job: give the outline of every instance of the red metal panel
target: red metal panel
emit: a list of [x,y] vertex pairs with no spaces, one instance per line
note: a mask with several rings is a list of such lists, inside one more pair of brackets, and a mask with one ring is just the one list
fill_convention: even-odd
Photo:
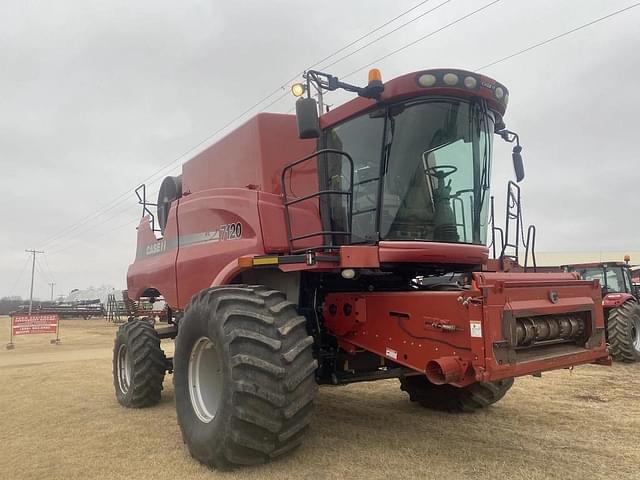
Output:
[[341,268],[378,268],[380,264],[378,257],[378,246],[373,246],[356,245],[354,246],[342,246],[340,249],[340,264]]
[[621,305],[626,301],[634,299],[633,295],[626,293],[612,293],[604,296],[602,304],[604,308],[608,309],[617,307]]
[[[422,291],[412,292],[337,293],[328,294],[324,303],[323,314],[326,327],[344,344],[352,344],[393,360],[400,364],[429,375],[433,365],[460,370],[460,375],[450,383],[461,386],[478,380],[488,381],[528,374],[590,362],[606,362],[608,358],[603,332],[604,322],[600,301],[600,291],[593,282],[575,281],[575,277],[569,274],[476,274],[473,289],[455,292]],[[589,341],[583,346],[562,345],[555,350],[530,348],[528,356],[506,361],[496,357],[495,345],[504,343],[503,320],[505,315],[522,316],[567,314],[580,311],[590,319],[587,334]]]
[[[259,253],[264,254],[262,235],[257,205],[258,191],[239,188],[220,188],[192,194],[182,199],[180,205],[180,220],[179,224],[180,242],[177,260],[178,306],[183,309],[194,294],[205,288],[211,286],[219,272],[243,255]],[[241,235],[230,235],[229,225],[241,224]]]
[[485,263],[488,257],[489,249],[481,245],[456,244],[432,242],[402,241],[381,241],[379,244],[379,259],[381,263],[397,263],[401,262],[412,263],[437,263],[479,265]]
[[178,238],[177,231],[177,211],[180,199],[172,204],[167,221],[164,238],[158,239],[151,229],[148,217],[144,217],[137,228],[137,244],[136,259],[129,267],[127,274],[127,285],[129,298],[136,300],[140,298],[148,287],[157,289],[169,305],[174,308],[178,305],[175,261],[176,263]]
[[250,119],[245,123],[183,165],[183,192],[194,193],[213,188],[235,187],[240,188],[245,187],[280,194],[280,175],[285,165],[307,155],[316,149],[316,140],[300,140],[298,136],[295,116],[269,113],[262,113]]
[[260,219],[260,223],[263,234],[265,252],[270,253],[284,253],[288,251],[288,246],[284,210],[282,196],[263,192],[258,192],[258,210]]
[[[385,82],[385,88],[380,98],[380,102],[393,102],[408,98],[428,95],[433,96],[454,96],[466,98],[481,96],[487,100],[490,108],[503,116],[505,112],[505,107],[497,101],[491,89],[484,86],[496,84],[495,80],[485,76],[480,75],[480,88],[476,90],[470,90],[463,87],[454,88],[440,87],[421,88],[417,82],[417,75],[422,72],[412,72]],[[346,103],[335,108],[321,117],[321,127],[325,128],[334,125],[375,105],[375,100],[358,97]],[[430,73],[426,69],[424,73]],[[441,74],[445,70],[439,70]]]
[[[474,351],[470,334],[470,311],[459,302],[460,292],[377,292],[375,293],[362,293],[328,294],[325,300],[323,314],[326,327],[341,340],[388,358],[400,364],[421,372],[426,373],[428,361],[438,358],[454,356],[468,363],[474,359],[482,359],[482,351]],[[472,371],[457,383],[464,384],[473,382],[475,377]],[[442,325],[447,326],[451,330],[443,330]],[[481,343],[475,346],[481,348]]]

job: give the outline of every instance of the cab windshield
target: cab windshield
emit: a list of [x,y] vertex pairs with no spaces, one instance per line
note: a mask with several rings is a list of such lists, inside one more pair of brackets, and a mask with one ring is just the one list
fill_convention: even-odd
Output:
[[578,270],[582,279],[587,280],[599,280],[601,286],[605,293],[623,293],[627,291],[625,284],[625,274],[622,268],[609,267],[605,268],[599,267],[587,268]]
[[[351,224],[351,244],[381,240],[402,240],[486,244],[492,135],[494,130],[493,116],[483,103],[440,98],[415,101],[389,106],[350,120],[328,130],[325,134],[325,147],[341,150],[349,154],[354,161],[353,202]],[[336,161],[327,173],[326,178],[345,180],[348,176],[339,169],[346,169],[345,162],[340,163]],[[331,211],[343,210],[334,206]]]

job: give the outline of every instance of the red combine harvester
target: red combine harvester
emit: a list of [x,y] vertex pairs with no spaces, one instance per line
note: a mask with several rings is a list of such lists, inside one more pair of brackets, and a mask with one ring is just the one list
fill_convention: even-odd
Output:
[[568,271],[578,273],[583,280],[598,280],[602,288],[604,316],[605,320],[607,341],[609,345],[609,352],[614,360],[628,362],[640,361],[640,308],[637,288],[632,282],[631,270],[628,262],[605,262],[601,263],[588,263],[567,265],[562,268]]
[[[165,372],[173,373],[177,418],[190,454],[209,466],[222,469],[265,462],[299,446],[310,420],[317,384],[334,385],[393,378],[420,406],[448,411],[472,411],[498,402],[512,385],[514,377],[590,363],[608,364],[600,290],[596,281],[583,281],[574,273],[505,273],[489,255],[487,240],[492,143],[495,132],[509,142],[519,141],[502,123],[509,94],[504,86],[485,76],[461,70],[437,69],[408,74],[384,83],[373,69],[367,87],[355,87],[319,71],[306,72],[306,83],[293,86],[294,94],[308,94],[296,102],[296,116],[261,113],[183,165],[182,176],[165,178],[156,204],[147,203],[143,185],[137,192],[144,209],[138,232],[136,259],[127,272],[130,298],[163,296],[169,308],[169,325],[157,329],[144,320],[132,319],[118,331],[114,349],[114,383],[118,401],[126,407],[146,407],[159,402]],[[318,105],[310,93],[338,89],[354,92],[358,97],[318,117]],[[175,337],[175,355],[166,359],[159,340]],[[518,181],[524,176],[518,142],[512,155]],[[149,205],[157,206],[155,219]]]

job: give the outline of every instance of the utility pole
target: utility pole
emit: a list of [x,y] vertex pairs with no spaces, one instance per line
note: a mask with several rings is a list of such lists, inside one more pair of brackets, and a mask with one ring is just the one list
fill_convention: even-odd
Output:
[[43,254],[45,251],[39,251],[32,249],[31,250],[27,249],[26,252],[32,254],[32,264],[31,281],[30,292],[29,313],[30,317],[32,313],[33,299],[33,294],[34,280],[35,268],[36,254]]
[[56,283],[52,282],[48,284],[51,286],[51,300],[53,303],[54,297],[54,286],[55,284]]

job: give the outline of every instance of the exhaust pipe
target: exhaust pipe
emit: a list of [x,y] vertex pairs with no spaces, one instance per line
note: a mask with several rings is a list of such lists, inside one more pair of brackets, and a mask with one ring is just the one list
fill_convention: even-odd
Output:
[[455,357],[450,356],[448,357],[442,357],[438,359],[429,361],[426,367],[426,377],[432,384],[439,385],[453,383],[463,378],[465,373],[464,365]]

